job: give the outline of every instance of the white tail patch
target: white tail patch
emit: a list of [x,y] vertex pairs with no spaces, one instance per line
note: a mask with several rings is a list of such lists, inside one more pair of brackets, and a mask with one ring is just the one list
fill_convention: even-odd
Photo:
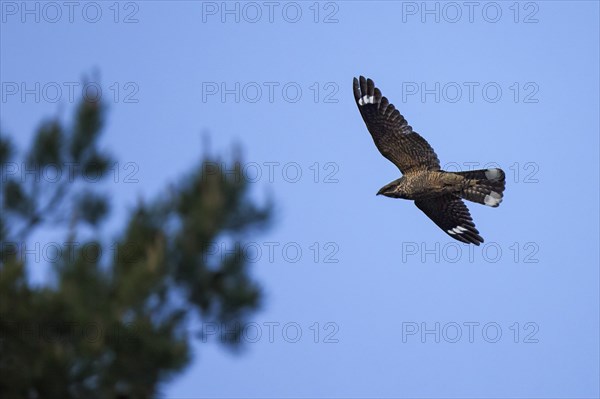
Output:
[[[485,205],[491,206],[494,207],[499,205],[502,200],[502,196],[498,193],[493,191],[490,194],[485,196],[484,201]],[[487,176],[487,171],[486,174]]]
[[501,175],[500,169],[494,168],[492,169],[488,169],[485,171],[485,175],[488,180],[495,181],[499,179]]
[[374,96],[370,96],[366,95],[361,98],[360,98],[358,102],[360,104],[358,105],[374,104]]

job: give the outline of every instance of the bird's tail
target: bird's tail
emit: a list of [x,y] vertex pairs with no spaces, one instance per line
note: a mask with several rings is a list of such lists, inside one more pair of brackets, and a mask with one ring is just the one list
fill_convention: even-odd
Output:
[[461,176],[465,179],[464,188],[459,194],[464,199],[496,208],[501,203],[503,196],[503,192],[505,188],[505,174],[503,170],[499,168],[491,168],[479,170],[463,172],[456,172],[454,173]]

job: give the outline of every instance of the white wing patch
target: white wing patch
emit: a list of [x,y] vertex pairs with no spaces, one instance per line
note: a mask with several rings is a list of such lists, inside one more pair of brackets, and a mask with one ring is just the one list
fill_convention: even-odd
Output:
[[370,96],[366,95],[361,98],[358,100],[359,105],[374,104],[374,96]]
[[467,229],[461,226],[458,226],[454,228],[446,231],[448,232],[448,233],[453,235],[456,234],[460,234],[463,232],[467,231]]

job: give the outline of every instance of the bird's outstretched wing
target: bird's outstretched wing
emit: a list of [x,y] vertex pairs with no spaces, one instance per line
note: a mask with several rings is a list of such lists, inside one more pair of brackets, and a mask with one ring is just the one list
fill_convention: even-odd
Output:
[[415,205],[429,217],[432,221],[453,238],[465,243],[471,243],[478,245],[484,241],[477,230],[467,207],[460,198],[452,194],[449,194],[438,197],[415,201]]
[[433,149],[424,138],[414,131],[397,109],[383,96],[372,80],[360,76],[360,80],[354,77],[353,86],[354,97],[360,112],[375,143],[381,154],[397,166],[403,174],[413,169],[440,170],[439,160]]

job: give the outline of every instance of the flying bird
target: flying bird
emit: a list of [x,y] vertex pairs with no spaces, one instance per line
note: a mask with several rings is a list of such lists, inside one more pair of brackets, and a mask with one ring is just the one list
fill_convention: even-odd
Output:
[[377,194],[393,198],[400,198],[414,201],[416,206],[422,211],[438,226],[451,237],[461,242],[479,245],[485,241],[477,230],[467,207],[462,199],[497,208],[502,200],[505,187],[505,172],[499,168],[494,168],[462,172],[450,172],[441,170],[439,160],[434,150],[424,138],[414,131],[397,109],[381,93],[372,80],[360,76],[359,80],[354,77],[353,84],[354,98],[364,121],[380,153],[398,167],[403,176],[382,187]]

